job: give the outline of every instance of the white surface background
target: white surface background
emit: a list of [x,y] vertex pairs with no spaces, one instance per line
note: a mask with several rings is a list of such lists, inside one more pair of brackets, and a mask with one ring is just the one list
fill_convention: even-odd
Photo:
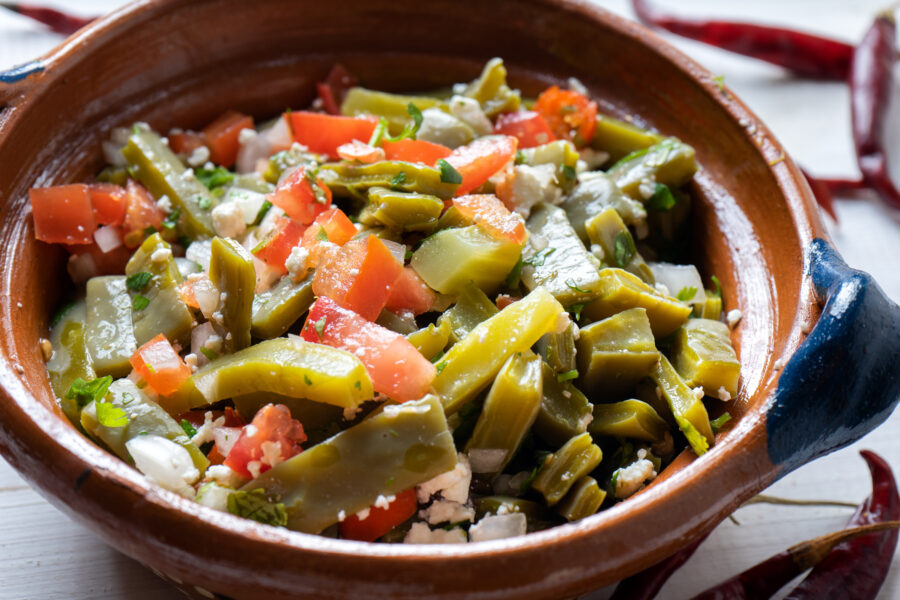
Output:
[[[99,539],[64,517],[28,487],[8,465],[0,459],[0,599],[5,600],[164,600],[182,597],[143,567],[104,545]],[[777,68],[668,36],[673,42],[715,74],[724,74],[726,84],[764,120],[798,161],[815,174],[856,174],[849,124],[848,92],[843,84],[794,80]],[[659,597],[677,600],[688,597],[793,544],[841,528],[853,510],[840,508],[778,507],[758,505],[740,509],[735,515],[740,525],[726,520],[665,587]],[[750,20],[804,28],[850,41],[860,40],[873,14],[886,4],[885,0],[759,0],[752,2],[705,0],[658,0],[664,5],[685,14]],[[900,211],[891,211],[875,201],[838,200],[839,227],[827,222],[836,245],[850,265],[870,271],[894,300],[900,302]],[[770,488],[767,493],[796,498],[860,501],[870,492],[869,475],[856,450],[865,447],[877,451],[900,472],[900,412],[858,444],[799,469]],[[25,19],[0,9],[0,71],[33,58],[54,47],[62,38]],[[122,4],[114,0],[80,0],[53,4],[87,15],[101,13]],[[900,598],[900,554],[878,598]],[[632,15],[626,0],[598,2],[621,14]],[[590,594],[592,600],[606,599],[609,589]],[[900,136],[894,136],[898,159],[900,163]],[[900,114],[900,102],[893,113]]]

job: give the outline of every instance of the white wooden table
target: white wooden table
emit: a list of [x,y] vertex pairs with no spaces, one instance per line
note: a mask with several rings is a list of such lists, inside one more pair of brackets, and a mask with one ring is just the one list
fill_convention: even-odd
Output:
[[[145,568],[104,545],[101,541],[59,513],[26,485],[8,465],[0,460],[0,600],[164,600],[181,596]],[[851,174],[856,172],[851,143],[847,89],[841,84],[801,81],[789,78],[779,69],[680,40],[669,38],[713,72],[724,75],[726,84],[757,112],[799,162],[816,174]],[[679,600],[689,596],[793,544],[842,527],[852,510],[838,508],[780,507],[757,505],[739,510],[735,515],[740,525],[726,520],[663,589],[660,598]],[[871,16],[885,4],[884,0],[791,0],[758,0],[754,3],[710,0],[661,0],[667,7],[695,15],[711,15],[798,26],[849,40],[858,40],[868,26]],[[883,455],[900,473],[900,411],[862,442],[802,468],[773,485],[766,493],[795,498],[861,501],[870,491],[869,475],[857,451],[867,447]],[[900,212],[892,212],[874,202],[837,201],[840,226],[829,226],[835,244],[850,264],[871,272],[894,301],[900,301]],[[0,70],[31,59],[58,44],[60,37],[0,8]],[[123,3],[115,0],[80,0],[54,3],[85,15],[102,13]],[[900,598],[900,553],[879,598]],[[620,14],[631,15],[627,0],[598,2]],[[603,600],[610,590],[600,590],[588,596],[593,600]],[[900,138],[894,142],[900,158]]]

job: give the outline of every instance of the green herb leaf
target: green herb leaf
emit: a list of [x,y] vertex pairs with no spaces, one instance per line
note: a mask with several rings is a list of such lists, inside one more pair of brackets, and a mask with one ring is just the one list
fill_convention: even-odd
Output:
[[401,171],[391,178],[390,183],[392,187],[402,186],[406,181],[406,172]]
[[170,230],[174,229],[177,225],[182,211],[180,207],[177,207],[167,214],[167,215],[162,223],[162,226]]
[[129,423],[128,417],[125,411],[121,408],[107,402],[95,402],[97,420],[101,426],[114,428],[123,427]]
[[720,281],[714,274],[711,279],[715,286],[715,290],[714,295],[722,299],[722,287]]
[[410,139],[415,140],[423,121],[423,116],[420,110],[411,101],[407,106],[407,112],[413,118],[413,123],[407,123],[401,133],[395,137],[390,137],[385,135],[384,139],[392,142],[396,142],[405,139]]
[[198,198],[198,206],[203,210],[208,210],[212,207],[212,202],[209,198],[205,197]]
[[448,364],[445,360],[435,365],[437,374],[440,374]]
[[515,156],[514,164],[518,165],[523,164],[526,162],[527,158],[525,154],[522,150],[517,150]]
[[435,356],[431,358],[430,362],[435,363],[436,363],[441,360],[445,354],[445,351],[441,350]]
[[320,227],[315,237],[316,241],[325,242],[329,241],[327,233],[324,227]]
[[368,145],[377,147],[380,146],[385,136],[388,129],[388,120],[384,117],[380,117],[379,121],[368,142]]
[[210,190],[227,185],[233,181],[234,177],[233,173],[221,166],[218,166],[213,169],[198,168],[194,171],[196,178]]
[[123,392],[122,397],[123,401],[122,404],[123,406],[127,406],[136,400],[136,399],[131,393],[127,392]]
[[545,451],[537,451],[536,456],[537,464],[532,470],[527,479],[520,484],[520,492],[525,493],[530,488],[532,483],[540,472],[546,462],[547,457],[552,453]]
[[262,221],[273,206],[271,202],[267,200],[264,200],[260,207],[260,208],[256,215],[252,224],[254,226],[259,226]]
[[697,293],[697,288],[692,286],[686,286],[677,293],[676,297],[679,301],[686,302],[694,298]]
[[710,424],[714,433],[718,433],[723,426],[732,419],[731,415],[727,411],[720,416],[714,420],[710,421]]
[[149,304],[149,299],[141,294],[136,294],[133,299],[132,308],[135,311],[140,311],[146,308]]
[[677,202],[670,188],[666,184],[656,183],[653,195],[647,201],[645,205],[648,210],[658,212],[664,212],[669,210],[674,207]]
[[92,401],[99,402],[104,398],[113,380],[112,376],[105,376],[88,381],[78,377],[71,385],[66,394],[66,398],[76,400],[78,407],[82,408]]
[[440,170],[440,180],[442,183],[461,184],[463,180],[462,175],[449,163],[443,159],[438,159],[437,164]]
[[201,346],[200,351],[208,360],[213,360],[219,357],[218,353],[210,349]]
[[566,180],[570,182],[575,180],[577,176],[575,169],[571,166],[567,165],[561,165],[561,172],[563,176]]
[[313,192],[316,202],[320,204],[328,204],[328,197],[318,179],[318,167],[308,167],[304,167],[304,178],[309,184]]
[[361,381],[357,380],[354,384],[354,387],[359,390],[361,390]]
[[197,434],[197,430],[190,422],[185,419],[180,420],[180,425],[188,437],[191,438]]
[[586,305],[586,303],[577,303],[579,304],[574,304],[569,307],[568,311],[572,313],[575,321],[580,320],[582,312]]
[[636,250],[632,236],[627,231],[621,231],[615,236],[614,249],[614,258],[618,267],[624,268],[630,263],[634,256]]
[[139,291],[145,288],[152,278],[152,274],[150,272],[142,271],[126,277],[126,287],[131,290],[135,291]]
[[567,381],[578,378],[579,374],[577,369],[573,369],[557,375],[557,381],[561,383]]
[[547,247],[537,252],[528,259],[523,261],[523,265],[526,265],[534,267],[538,267],[543,266],[547,258],[548,257],[555,252],[556,248]]
[[311,380],[307,374],[304,374],[303,379],[304,377],[304,383],[308,386],[312,386],[313,384],[312,380]]
[[264,489],[260,488],[251,491],[238,490],[229,495],[227,501],[227,509],[232,514],[266,524],[276,526],[287,526],[287,513],[283,503],[272,501]]
[[565,280],[565,285],[574,291],[580,293],[591,293],[589,290],[583,289],[577,286],[576,282],[571,278]]

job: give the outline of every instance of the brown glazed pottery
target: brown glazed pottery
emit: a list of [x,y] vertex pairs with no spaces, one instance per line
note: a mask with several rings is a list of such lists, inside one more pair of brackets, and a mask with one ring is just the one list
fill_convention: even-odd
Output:
[[[639,571],[709,530],[745,500],[794,467],[860,437],[886,417],[898,398],[897,373],[881,363],[838,351],[859,342],[861,328],[871,349],[898,332],[898,313],[865,274],[848,270],[827,244],[807,185],[776,139],[737,98],[714,82],[710,74],[647,30],[584,2],[561,0],[314,1],[310,0],[143,0],[86,27],[42,59],[0,75],[0,322],[6,332],[0,341],[0,453],[52,503],[114,546],[197,598],[556,598],[577,595]],[[311,103],[315,85],[336,61],[346,65],[367,87],[397,91],[429,89],[476,77],[485,60],[501,55],[510,68],[511,83],[530,95],[573,76],[585,83],[603,110],[678,137],[696,148],[699,168],[691,243],[702,272],[721,278],[727,310],[739,308],[743,316],[732,336],[743,366],[740,396],[726,407],[736,418],[704,457],[683,453],[650,487],[628,501],[582,521],[514,539],[442,547],[357,543],[275,529],[208,509],[150,484],[141,474],[85,438],[63,418],[51,393],[38,343],[66,286],[64,251],[34,240],[27,192],[30,187],[88,180],[101,166],[100,144],[113,127],[144,119],[159,131],[175,126],[199,128],[230,107],[262,118]],[[858,373],[843,389],[832,373]],[[897,358],[896,342],[885,342],[888,355]]]

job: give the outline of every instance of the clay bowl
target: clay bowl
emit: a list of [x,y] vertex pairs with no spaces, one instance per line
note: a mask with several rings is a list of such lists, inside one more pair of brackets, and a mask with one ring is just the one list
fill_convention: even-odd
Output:
[[[534,598],[571,596],[612,582],[652,564],[709,530],[743,501],[795,467],[857,439],[887,417],[900,395],[897,371],[900,315],[867,275],[848,269],[827,243],[806,183],[775,138],[739,100],[713,82],[710,74],[645,29],[585,3],[560,0],[514,1],[441,0],[426,2],[272,0],[261,4],[234,0],[147,0],[125,8],[81,31],[44,58],[0,76],[0,245],[0,323],[7,332],[0,340],[0,452],[55,505],[120,550],[162,574],[194,597],[269,598]],[[84,180],[101,167],[99,146],[112,127],[144,119],[158,129],[201,126],[229,107],[264,117],[311,102],[315,84],[337,60],[359,75],[364,86],[409,92],[474,78],[486,59],[503,55],[511,69],[512,83],[529,94],[574,75],[586,84],[606,112],[629,117],[694,145],[701,168],[695,179],[694,252],[703,270],[722,279],[727,309],[741,308],[743,317],[733,336],[743,367],[741,392],[728,408],[737,419],[703,458],[685,452],[646,490],[625,503],[580,522],[510,540],[446,547],[365,544],[331,540],[260,525],[202,507],[150,484],[142,475],[84,438],[63,418],[51,394],[38,346],[65,282],[63,251],[34,241],[27,199],[28,187]]]

